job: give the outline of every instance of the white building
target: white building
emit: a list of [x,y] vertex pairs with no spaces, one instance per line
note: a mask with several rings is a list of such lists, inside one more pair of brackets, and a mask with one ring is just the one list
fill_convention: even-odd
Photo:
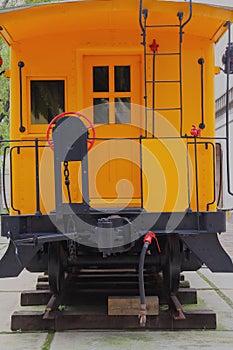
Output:
[[[228,194],[227,173],[227,165],[226,146],[227,140],[225,139],[226,135],[226,92],[223,95],[216,99],[215,105],[216,125],[216,136],[217,138],[221,137],[221,140],[217,140],[217,142],[221,143],[222,155],[222,185],[223,191],[222,191],[220,204],[225,208],[233,208],[233,195]],[[230,192],[233,192],[233,86],[229,92],[229,152],[230,162],[229,166],[230,184],[230,189],[229,187]]]

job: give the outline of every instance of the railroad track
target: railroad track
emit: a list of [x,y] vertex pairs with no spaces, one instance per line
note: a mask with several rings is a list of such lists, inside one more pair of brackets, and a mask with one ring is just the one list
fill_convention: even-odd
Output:
[[[134,314],[129,309],[129,304],[136,299],[139,294],[138,285],[138,278],[136,269],[124,270],[106,270],[84,269],[68,275],[66,279],[64,289],[62,295],[58,296],[54,296],[49,289],[48,277],[45,275],[39,276],[35,290],[25,291],[21,293],[21,306],[30,306],[33,310],[24,310],[13,312],[11,319],[11,329],[15,331],[19,329],[23,331],[51,330],[58,331],[80,329],[136,329],[141,328],[138,318],[139,310],[139,296],[138,299],[138,311],[136,306]],[[157,330],[190,329],[216,329],[216,314],[211,311],[184,311],[182,304],[197,304],[197,293],[195,289],[190,289],[187,281],[181,280],[179,289],[177,295],[164,298],[165,294],[162,287],[162,279],[159,274],[145,271],[145,285],[146,295],[149,297],[157,296],[150,302],[156,304],[156,300],[159,300],[156,313],[148,313],[145,328]],[[116,309],[120,309],[118,314],[112,314],[109,308],[111,303],[120,303],[121,306],[117,305]],[[38,312],[38,305],[42,306]]]

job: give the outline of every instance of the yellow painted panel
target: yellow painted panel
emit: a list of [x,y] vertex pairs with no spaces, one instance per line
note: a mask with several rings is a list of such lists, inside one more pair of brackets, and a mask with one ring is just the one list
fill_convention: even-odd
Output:
[[[192,160],[193,176],[193,184],[194,182],[193,190],[191,196],[191,208],[195,211],[199,209],[199,211],[216,210],[216,204],[214,196],[214,165],[215,159],[214,143],[210,141],[205,143],[204,141],[199,140],[196,147],[197,163],[197,170],[195,167],[195,147],[193,141],[189,147],[189,153]],[[199,200],[199,207],[197,204],[197,197]]]
[[111,206],[126,205],[132,203],[140,205],[141,196],[140,189],[140,150],[139,141],[135,140],[126,140],[120,139],[116,140],[95,141],[95,145],[88,155],[89,167],[89,187],[91,203],[93,205],[97,204],[102,206],[110,203]]
[[146,210],[159,212],[184,211],[188,208],[188,184],[187,161],[186,144],[180,139],[144,139],[142,143],[143,187],[143,202]]
[[[34,142],[28,142],[24,143],[21,143],[19,151],[17,147],[18,143],[12,144],[12,167],[13,171],[12,182],[12,187],[13,205],[15,209],[19,209],[22,214],[34,214],[36,211],[36,181],[35,177],[36,171]],[[55,209],[54,175],[53,157],[53,153],[50,148],[39,148],[39,167],[40,189],[40,203],[41,211],[49,213],[51,211]],[[17,212],[13,210],[11,213],[16,214]],[[39,145],[43,145],[45,143],[39,143]]]
[[[143,198],[144,206],[148,211],[169,212],[184,211],[190,207],[194,211],[198,211],[216,210],[216,204],[214,196],[214,144],[209,141],[206,145],[204,141],[198,140],[197,147],[197,169],[195,165],[195,156],[193,140],[187,139],[169,139],[159,139],[143,140],[142,156],[143,172]],[[187,149],[187,142],[191,143]]]

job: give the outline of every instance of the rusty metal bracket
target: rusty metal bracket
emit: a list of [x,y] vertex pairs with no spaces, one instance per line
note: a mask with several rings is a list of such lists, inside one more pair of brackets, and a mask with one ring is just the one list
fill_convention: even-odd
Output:
[[176,320],[182,320],[186,319],[185,315],[184,314],[182,306],[178,299],[175,295],[171,295],[170,297],[171,305],[170,303],[173,318]]
[[50,298],[46,306],[45,311],[43,317],[44,320],[53,319],[54,319],[53,311],[54,312],[58,311],[58,308],[60,304],[62,298],[60,294],[60,296],[57,296],[53,294]]

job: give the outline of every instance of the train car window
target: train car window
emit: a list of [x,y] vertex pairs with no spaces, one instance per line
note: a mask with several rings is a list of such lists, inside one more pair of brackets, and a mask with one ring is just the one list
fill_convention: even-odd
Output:
[[94,111],[94,123],[97,124],[105,124],[109,123],[109,99],[107,98],[95,98],[93,99]]
[[115,122],[118,124],[126,123],[130,123],[131,119],[131,110],[130,105],[131,99],[128,97],[121,97],[119,98],[115,98]]
[[[131,119],[130,113],[131,115],[130,104],[131,100],[127,93],[130,94],[131,88],[130,66],[116,65],[104,66],[93,66],[93,93],[98,95],[93,99],[94,113],[94,124],[107,124],[112,122],[117,124],[126,123],[130,123]],[[114,103],[114,116],[110,117],[111,111],[108,103]],[[122,98],[122,92],[127,94]],[[99,93],[105,93],[100,96]]]
[[115,66],[114,69],[114,73],[115,77],[114,81],[115,85],[115,92],[130,92],[130,66]]
[[31,124],[46,124],[50,122],[54,116],[60,113],[64,112],[65,108],[64,87],[64,80],[30,80],[31,100]]
[[108,92],[109,90],[109,67],[107,66],[97,66],[93,67],[93,91],[96,92]]

